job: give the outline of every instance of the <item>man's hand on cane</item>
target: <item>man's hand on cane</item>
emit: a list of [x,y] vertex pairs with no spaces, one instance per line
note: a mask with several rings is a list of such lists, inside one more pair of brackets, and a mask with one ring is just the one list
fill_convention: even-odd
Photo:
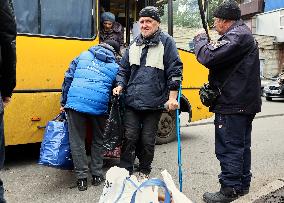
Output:
[[113,91],[113,95],[119,95],[122,91],[123,90],[122,86],[118,86],[114,88]]

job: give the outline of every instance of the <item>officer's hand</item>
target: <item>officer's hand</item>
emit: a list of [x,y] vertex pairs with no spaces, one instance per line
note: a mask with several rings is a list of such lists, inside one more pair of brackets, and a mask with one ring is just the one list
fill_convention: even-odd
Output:
[[6,107],[11,100],[11,97],[4,97],[1,99],[3,99],[3,103],[4,109]]
[[198,30],[195,35],[196,36],[202,35],[206,35],[206,31],[202,28],[203,29]]
[[179,107],[179,105],[176,99],[174,99],[170,98],[166,103],[165,106],[166,106],[168,111],[172,111],[178,109]]
[[113,89],[113,95],[119,95],[122,91],[123,87],[122,89],[122,86],[117,86],[117,87]]

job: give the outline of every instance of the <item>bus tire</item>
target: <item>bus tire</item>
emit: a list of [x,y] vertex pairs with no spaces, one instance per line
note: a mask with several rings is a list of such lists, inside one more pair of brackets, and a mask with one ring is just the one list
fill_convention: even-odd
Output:
[[176,138],[176,116],[175,111],[171,111],[173,112],[163,112],[160,119],[158,126],[158,131],[156,139],[156,144],[161,145],[161,144],[165,144],[174,141]]

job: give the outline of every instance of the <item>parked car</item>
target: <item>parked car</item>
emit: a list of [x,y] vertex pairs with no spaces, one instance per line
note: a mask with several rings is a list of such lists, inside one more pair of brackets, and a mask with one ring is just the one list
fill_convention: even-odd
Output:
[[284,72],[280,74],[279,74],[276,80],[266,85],[263,89],[263,95],[266,99],[268,101],[272,101],[273,98],[284,98]]

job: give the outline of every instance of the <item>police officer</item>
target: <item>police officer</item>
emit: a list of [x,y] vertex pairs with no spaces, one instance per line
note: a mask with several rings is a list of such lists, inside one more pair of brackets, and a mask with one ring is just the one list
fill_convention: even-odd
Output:
[[[11,99],[12,92],[16,84],[16,52],[15,48],[16,28],[15,18],[12,11],[11,4],[9,4],[8,0],[0,0],[0,99],[0,158],[0,171],[3,167],[5,155],[4,130],[3,122],[4,108],[10,101]],[[4,189],[2,180],[0,178],[0,203],[5,203],[4,196]]]
[[215,113],[215,151],[217,159],[220,161],[221,171],[219,176],[219,180],[221,187],[220,191],[213,193],[206,192],[203,196],[204,202],[217,202],[221,203],[230,202],[243,195],[248,193],[252,176],[251,171],[251,140],[252,122],[256,113],[261,111],[260,76],[260,68],[258,47],[249,29],[241,19],[240,21],[241,13],[237,3],[233,0],[226,0],[218,6],[214,13],[214,26],[220,37],[216,43],[208,42],[208,38],[204,32],[199,33],[194,39],[195,49],[195,54],[199,62],[209,69],[209,84],[215,88],[221,88],[223,83],[228,79],[221,91],[221,95],[217,99],[215,103],[210,107],[210,111]]

